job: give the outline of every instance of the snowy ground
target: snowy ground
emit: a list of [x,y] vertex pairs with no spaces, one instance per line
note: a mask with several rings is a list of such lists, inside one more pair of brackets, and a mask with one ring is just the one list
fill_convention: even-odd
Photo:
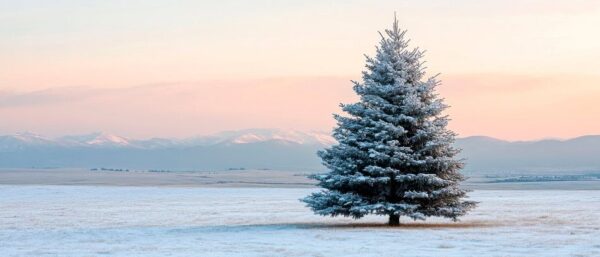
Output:
[[287,188],[203,188],[56,186],[0,186],[0,256],[424,256],[600,256],[600,191],[552,190],[545,191],[483,190],[472,192],[470,198],[481,202],[480,207],[458,223],[435,219],[425,222],[411,222],[404,219],[405,224],[397,229],[378,225],[385,222],[385,217],[371,217],[358,221],[342,218],[333,219],[315,216],[297,200],[315,189]]

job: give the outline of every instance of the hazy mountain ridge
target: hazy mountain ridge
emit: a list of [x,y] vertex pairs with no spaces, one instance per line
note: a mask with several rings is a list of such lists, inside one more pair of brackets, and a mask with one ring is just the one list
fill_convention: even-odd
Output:
[[206,136],[202,136],[182,139],[154,138],[141,140],[131,139],[117,135],[101,132],[79,135],[71,135],[54,138],[45,137],[41,135],[27,132],[8,135],[0,136],[0,149],[7,151],[23,149],[25,147],[107,147],[129,147],[147,149],[178,147],[203,146],[222,144],[245,144],[272,141],[280,141],[306,145],[314,144],[319,145],[330,145],[336,142],[328,133],[322,132],[305,132],[290,130],[248,129],[237,131],[226,131]]
[[600,171],[600,135],[588,135],[565,140],[549,139],[530,141],[508,141],[482,136],[462,138],[456,141],[456,146],[463,149],[461,156],[467,160],[466,172],[493,173],[497,172],[532,173],[582,172],[586,171],[595,172]]
[[[113,134],[103,133],[49,138],[36,134],[28,133],[0,136],[0,167],[9,168],[24,167],[110,167],[140,169],[199,170],[213,170],[235,168],[313,170],[324,170],[315,152],[336,142],[328,132],[305,132],[290,130],[264,129],[249,129],[237,131],[227,131],[207,136],[179,139],[156,138],[141,140],[131,139]],[[600,171],[600,135],[589,135],[566,140],[508,141],[482,136],[459,138],[455,145],[462,149],[461,158],[465,158],[467,165],[464,171],[468,174],[496,174],[500,173],[529,174],[545,174]]]
[[312,170],[322,169],[320,162],[314,153],[335,141],[325,132],[304,132],[287,130],[250,129],[238,131],[227,131],[208,136],[180,139],[155,138],[143,140],[136,140],[105,133],[94,133],[86,135],[68,136],[53,139],[30,133],[0,136],[0,167],[113,167],[139,169],[198,170],[208,170],[236,168]]

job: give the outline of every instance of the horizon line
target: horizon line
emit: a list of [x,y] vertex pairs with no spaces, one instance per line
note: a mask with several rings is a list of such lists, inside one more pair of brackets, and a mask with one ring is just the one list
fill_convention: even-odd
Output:
[[[323,133],[332,136],[331,131],[321,130],[313,129],[315,130],[303,130],[279,128],[268,128],[254,127],[252,128],[231,129],[221,130],[216,132],[210,133],[179,137],[175,136],[162,136],[140,137],[136,137],[122,136],[122,134],[99,130],[87,132],[63,134],[56,136],[46,136],[46,134],[29,131],[21,131],[10,133],[0,134],[0,136],[9,136],[26,135],[28,134],[54,140],[70,136],[81,136],[97,134],[113,135],[127,139],[134,140],[167,139],[176,140],[214,136],[222,133],[231,132],[242,132],[246,131],[248,132],[261,130],[274,132],[278,131],[307,133],[316,132]],[[549,136],[533,139],[524,139],[512,140],[479,134],[474,135],[462,136],[456,136],[455,139],[484,138],[512,143],[527,142],[552,141],[559,141],[561,142],[573,140],[585,137],[593,137],[600,136],[600,134],[584,134],[572,137],[565,138]]]

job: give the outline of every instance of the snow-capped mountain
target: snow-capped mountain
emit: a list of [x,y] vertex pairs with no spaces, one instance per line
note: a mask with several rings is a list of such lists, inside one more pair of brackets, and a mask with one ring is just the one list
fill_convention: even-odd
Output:
[[51,139],[47,138],[40,135],[28,132],[20,133],[10,135],[0,136],[0,151],[4,150],[19,149],[25,149],[29,147],[36,147],[51,146],[57,143]]
[[66,136],[56,139],[56,141],[65,145],[78,146],[96,146],[101,147],[116,146],[120,147],[132,145],[127,138],[112,134],[100,132],[93,133],[84,135]]
[[102,147],[106,148],[117,147],[149,149],[181,147],[207,146],[221,144],[225,145],[230,144],[248,144],[273,141],[303,145],[319,145],[326,146],[334,143],[335,141],[328,133],[322,132],[304,132],[292,130],[270,129],[249,129],[245,130],[220,132],[212,135],[181,139],[151,138],[153,139],[135,140],[113,134],[101,132],[79,135],[70,135],[57,138],[50,138],[31,133],[19,133],[12,135],[0,136],[0,149],[10,150],[11,149],[17,150],[27,146],[51,146],[74,147]]
[[[303,132],[287,130],[250,129],[246,130],[221,132],[213,135],[183,139],[172,139],[156,138],[141,140],[136,140],[108,133],[95,133],[83,135],[67,136],[51,139],[36,135],[25,138],[21,134],[0,137],[0,167],[114,167],[148,169],[200,169],[257,168],[309,170],[317,170],[322,168],[315,152],[334,142],[326,133],[314,132]],[[40,143],[34,145],[34,141]]]
[[22,132],[24,133],[19,133],[12,135],[14,138],[21,142],[23,142],[29,144],[41,144],[48,143],[52,140],[50,140],[38,134],[33,133],[29,132]]
[[[249,129],[236,131],[226,131],[207,136],[179,139],[156,138],[137,140],[107,133],[99,133],[51,138],[36,134],[28,133],[0,136],[0,167],[111,167],[141,169],[203,170],[237,168],[257,168],[311,170],[323,170],[321,163],[315,152],[336,142],[328,132],[305,132],[292,130],[270,129]],[[472,137],[457,139],[456,146],[463,149],[460,157],[466,159],[467,164],[465,170],[466,174],[495,174],[499,172],[513,172],[517,173],[538,172],[548,173],[570,171],[600,171],[600,136],[586,136],[567,140],[557,140],[553,139],[534,141],[511,142],[487,137]]]
[[243,144],[273,141],[278,141],[287,142],[304,145],[322,145],[324,146],[333,144],[335,141],[329,133],[316,131],[306,132],[293,130],[273,129],[245,129],[247,130],[230,131],[226,131],[207,136],[189,139],[182,141],[187,144],[196,145],[232,144]]

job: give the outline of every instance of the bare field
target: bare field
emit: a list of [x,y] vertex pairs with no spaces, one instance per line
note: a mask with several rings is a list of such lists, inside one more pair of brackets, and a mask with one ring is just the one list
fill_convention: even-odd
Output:
[[[85,185],[108,186],[150,186],[183,187],[260,187],[299,188],[314,187],[315,182],[306,177],[311,172],[274,170],[235,170],[213,171],[167,172],[132,171],[93,171],[86,169],[0,169],[0,185]],[[491,183],[483,177],[473,177],[463,183],[464,187],[468,189],[513,190],[547,190],[551,189],[562,190],[600,190],[600,181],[563,181],[541,182],[519,182]]]

